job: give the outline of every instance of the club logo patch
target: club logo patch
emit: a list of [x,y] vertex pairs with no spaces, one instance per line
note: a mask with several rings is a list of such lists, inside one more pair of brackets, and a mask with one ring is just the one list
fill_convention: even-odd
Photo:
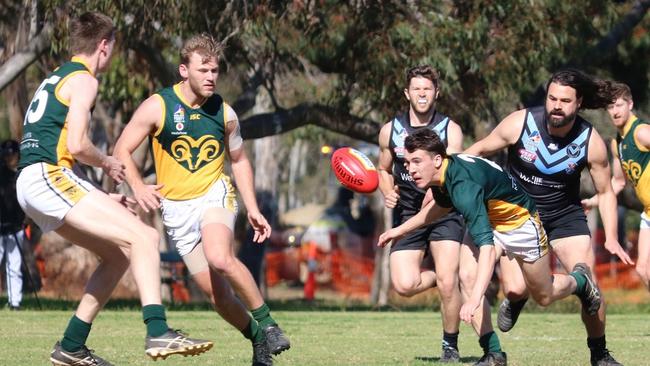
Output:
[[581,150],[580,146],[574,143],[570,143],[566,148],[567,155],[572,158],[576,158],[580,155],[581,151]]
[[183,107],[179,104],[177,104],[174,109],[173,120],[177,131],[183,130],[185,121],[185,111]]
[[538,145],[541,141],[541,137],[538,131],[533,131],[526,141],[524,141],[524,148],[528,151],[533,153],[537,151],[537,147]]
[[171,145],[170,152],[173,158],[182,166],[192,172],[195,172],[219,157],[223,152],[223,145],[218,142],[212,135],[206,135],[197,140],[187,135],[179,136]]

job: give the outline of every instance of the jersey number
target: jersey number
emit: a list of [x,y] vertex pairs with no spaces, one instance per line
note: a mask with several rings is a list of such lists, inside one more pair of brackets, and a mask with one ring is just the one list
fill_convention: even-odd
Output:
[[24,124],[38,122],[42,117],[44,113],[46,108],[49,95],[47,91],[43,89],[49,84],[57,84],[62,77],[54,75],[49,78],[44,80],[38,88],[35,93],[34,97],[31,102],[27,113],[25,117]]
[[474,159],[478,159],[488,164],[494,168],[502,172],[503,172],[503,169],[497,164],[490,160],[480,157],[470,155],[466,154],[458,154],[457,156],[463,160],[468,162],[475,163]]

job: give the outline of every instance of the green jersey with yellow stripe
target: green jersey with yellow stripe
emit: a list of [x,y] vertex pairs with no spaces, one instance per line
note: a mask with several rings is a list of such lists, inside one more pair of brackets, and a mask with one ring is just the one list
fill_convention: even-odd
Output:
[[61,86],[71,77],[80,73],[91,73],[87,67],[78,58],[74,57],[71,61],[60,66],[43,81],[37,89],[26,113],[23,129],[23,137],[21,143],[21,156],[18,168],[21,169],[29,165],[41,162],[71,168],[74,163],[74,159],[67,149],[67,123],[66,119],[69,107],[69,101],[61,97],[59,93]]
[[158,184],[163,184],[161,192],[164,197],[171,200],[185,200],[195,198],[205,194],[209,189],[223,174],[224,156],[224,144],[226,113],[225,103],[219,95],[215,94],[207,99],[199,108],[193,108],[183,99],[179,84],[163,89],[156,94],[160,99],[163,106],[160,127],[153,135],[151,139],[151,146],[154,158]]
[[486,159],[465,154],[454,154],[445,159],[441,168],[442,180],[442,185],[432,187],[433,194],[437,205],[444,207],[453,207],[462,214],[466,221],[470,232],[476,245],[494,244],[493,231],[506,232],[519,228],[537,212],[534,203],[509,175],[503,171],[501,167]]
[[637,196],[643,205],[645,214],[650,216],[650,172],[648,166],[650,159],[650,151],[636,140],[635,135],[636,129],[641,126],[649,124],[639,119],[635,115],[631,115],[625,126],[623,135],[618,134],[616,139],[617,143],[615,153],[618,157],[626,177],[634,186]]

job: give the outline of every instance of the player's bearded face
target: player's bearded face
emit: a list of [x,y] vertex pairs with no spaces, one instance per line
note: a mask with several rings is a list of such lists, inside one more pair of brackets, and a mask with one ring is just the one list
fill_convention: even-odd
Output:
[[426,114],[432,109],[437,95],[437,90],[432,81],[422,77],[416,77],[411,79],[409,86],[405,91],[406,96],[410,103],[412,110],[419,114]]
[[580,104],[580,100],[576,95],[576,90],[569,86],[565,86],[555,83],[551,83],[547,92],[546,103],[545,105],[547,121],[549,125],[555,128],[558,128],[566,126],[570,124],[575,120]]
[[189,63],[187,67],[188,79],[189,84],[192,90],[195,94],[205,98],[212,96],[215,92],[216,88],[216,83],[218,76],[218,65],[217,60],[213,57],[205,57],[195,52],[191,55]]
[[407,151],[405,153],[405,162],[406,168],[413,181],[418,188],[426,188],[432,181],[434,176],[437,171],[434,162],[435,156],[423,150],[418,149],[411,153]]

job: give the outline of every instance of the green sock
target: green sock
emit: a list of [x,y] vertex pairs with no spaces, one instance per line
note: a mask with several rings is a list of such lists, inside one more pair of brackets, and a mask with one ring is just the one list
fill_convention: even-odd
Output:
[[485,353],[492,352],[501,353],[502,351],[500,346],[500,342],[498,337],[494,331],[482,335],[479,339],[479,343],[484,352]]
[[160,336],[166,332],[169,328],[166,322],[165,310],[162,304],[151,304],[143,307],[143,318],[146,325],[147,331],[147,336],[154,337]]
[[260,331],[260,327],[258,322],[251,318],[248,324],[241,332],[244,336],[246,338],[250,340],[255,343],[260,342],[264,340],[264,333]]
[[84,346],[90,332],[92,324],[85,322],[74,315],[70,320],[68,325],[64,333],[64,336],[61,342],[61,346],[65,352],[75,352],[80,350]]
[[577,295],[579,296],[584,294],[584,292],[586,285],[587,281],[583,273],[578,272],[572,272],[568,274],[573,277],[576,281],[577,284],[576,289],[573,294]]
[[278,325],[270,315],[270,309],[266,303],[265,303],[258,308],[251,311],[254,318],[259,324],[259,326],[263,328],[272,325]]

